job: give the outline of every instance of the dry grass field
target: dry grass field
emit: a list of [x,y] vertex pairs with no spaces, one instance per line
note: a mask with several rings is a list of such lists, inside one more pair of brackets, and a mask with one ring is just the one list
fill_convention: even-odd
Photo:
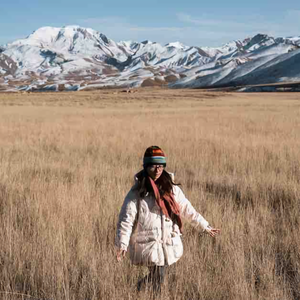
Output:
[[131,265],[128,259],[118,264],[115,258],[114,239],[118,214],[124,198],[132,183],[134,174],[141,169],[142,159],[146,146],[155,145],[162,147],[168,158],[168,170],[174,172],[176,181],[180,182],[187,197],[198,211],[214,226],[223,230],[215,240],[184,223],[184,257],[170,270],[160,299],[212,300],[227,299],[300,299],[300,184],[300,95],[296,93],[248,94],[207,92],[198,90],[171,90],[145,88],[129,94],[114,90],[68,93],[0,94],[0,299],[65,299],[69,300],[94,299],[153,299],[149,291],[136,294],[137,277],[146,270]]

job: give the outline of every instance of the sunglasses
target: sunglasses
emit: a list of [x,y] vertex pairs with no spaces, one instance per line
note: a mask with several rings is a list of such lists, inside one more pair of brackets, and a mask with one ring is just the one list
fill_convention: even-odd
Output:
[[163,169],[166,167],[163,165],[150,165],[149,168],[152,172],[153,171],[157,169],[160,169],[158,170]]

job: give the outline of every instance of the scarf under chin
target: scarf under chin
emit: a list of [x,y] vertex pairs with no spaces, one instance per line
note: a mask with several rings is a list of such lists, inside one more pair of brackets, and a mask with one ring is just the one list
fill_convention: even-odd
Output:
[[167,216],[168,217],[179,226],[180,232],[182,232],[182,226],[183,228],[182,221],[180,215],[179,204],[175,201],[173,193],[169,193],[171,194],[165,193],[162,197],[156,184],[153,179],[149,176],[147,176],[147,177],[150,182],[154,195],[155,196],[157,205],[162,209],[163,214]]

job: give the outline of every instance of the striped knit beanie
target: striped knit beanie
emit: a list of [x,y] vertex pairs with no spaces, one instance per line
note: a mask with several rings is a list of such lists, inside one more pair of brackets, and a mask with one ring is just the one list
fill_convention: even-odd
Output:
[[145,167],[148,165],[162,165],[166,166],[166,158],[164,153],[161,148],[160,148],[157,146],[151,146],[146,149],[143,160],[143,166]]

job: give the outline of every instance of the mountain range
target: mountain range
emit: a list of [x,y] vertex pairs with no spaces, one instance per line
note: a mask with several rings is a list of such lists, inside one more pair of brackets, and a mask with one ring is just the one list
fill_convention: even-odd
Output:
[[55,91],[118,87],[128,88],[144,86],[167,86],[171,88],[213,88],[237,86],[241,87],[251,85],[300,81],[300,37],[275,38],[261,33],[243,40],[232,41],[220,47],[204,47],[188,46],[178,42],[169,43],[164,45],[146,40],[142,42],[127,41],[115,42],[103,34],[92,29],[75,26],[67,26],[62,28],[46,27],[40,28],[26,38],[18,40],[0,47],[0,91]]

